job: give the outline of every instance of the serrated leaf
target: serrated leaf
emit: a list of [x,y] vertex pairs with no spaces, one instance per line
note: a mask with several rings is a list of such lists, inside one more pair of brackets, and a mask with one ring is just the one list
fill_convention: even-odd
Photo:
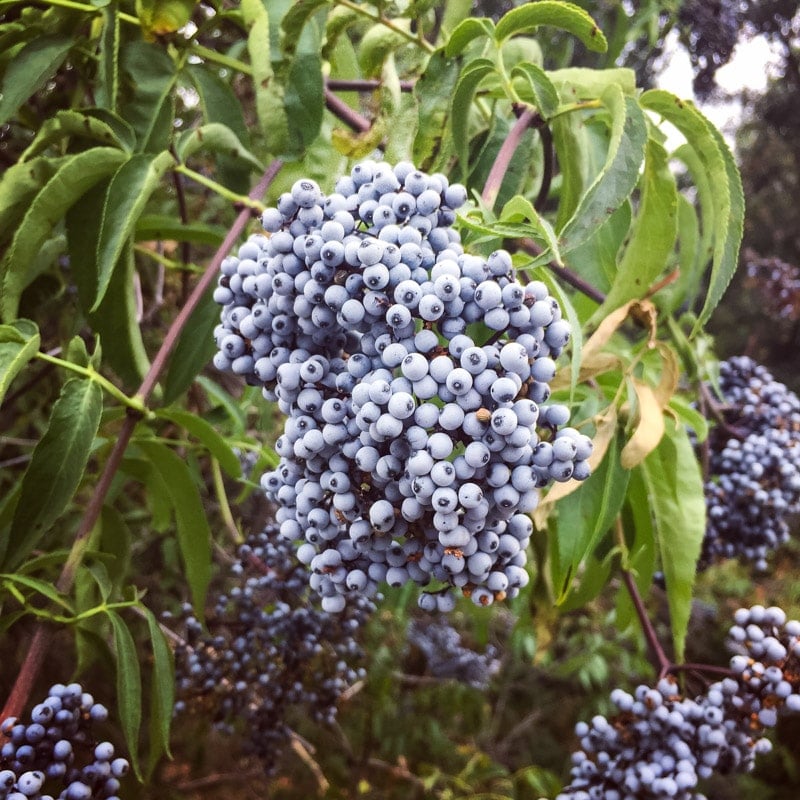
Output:
[[418,128],[413,147],[414,162],[424,169],[428,168],[446,146],[451,97],[459,75],[459,64],[454,60],[445,58],[443,50],[439,49],[429,59],[424,71],[415,84],[414,94],[419,104],[419,117]]
[[530,91],[532,101],[537,107],[542,118],[547,120],[555,113],[559,105],[559,97],[556,89],[543,69],[537,65],[529,62],[523,62],[513,66],[510,73],[512,78],[518,76],[522,78],[525,84]]
[[517,195],[507,202],[503,208],[499,218],[501,223],[518,221],[519,217],[529,221],[536,232],[531,237],[544,248],[547,258],[559,265],[563,264],[556,234],[551,224],[537,212],[532,203],[521,195]]
[[114,268],[122,254],[126,243],[132,235],[141,212],[167,169],[175,162],[170,152],[163,152],[157,155],[147,153],[135,154],[122,164],[112,177],[106,193],[97,247],[96,261],[98,268],[96,289],[90,312],[97,310],[108,288]]
[[198,489],[186,463],[169,448],[155,441],[137,440],[137,446],[144,453],[160,476],[172,501],[175,517],[178,543],[183,561],[195,611],[199,617],[203,615],[206,593],[211,574],[211,533]]
[[620,456],[621,463],[624,468],[629,470],[641,463],[658,445],[665,431],[665,423],[662,408],[653,390],[649,385],[634,377],[631,381],[636,395],[637,405],[635,428],[631,437],[625,445]]
[[677,212],[678,194],[675,179],[669,167],[669,159],[665,149],[651,137],[647,143],[639,206],[632,230],[610,290],[605,301],[595,313],[593,320],[600,319],[608,311],[633,298],[642,297],[665,268],[673,252],[677,233]]
[[29,160],[43,151],[52,144],[65,138],[77,138],[97,141],[104,145],[127,149],[126,143],[119,138],[116,130],[109,125],[105,120],[84,112],[66,109],[62,109],[57,112],[40,126],[35,138],[20,156],[20,162]]
[[683,661],[697,564],[705,531],[706,512],[702,476],[692,445],[684,428],[669,422],[659,445],[639,467],[647,490],[647,502],[649,506],[665,579],[676,663]]
[[663,90],[650,90],[642,95],[640,102],[643,107],[658,114],[670,122],[681,131],[704,165],[710,185],[714,188],[711,194],[714,211],[714,248],[708,289],[702,309],[698,316],[692,335],[700,330],[720,301],[738,265],[738,253],[743,231],[744,201],[740,175],[727,145],[719,132],[690,101],[684,101]]
[[212,122],[186,132],[178,141],[176,145],[176,151],[180,161],[185,161],[196,153],[202,151],[207,151],[223,154],[229,157],[246,163],[253,169],[263,171],[263,164],[249,151],[242,144],[234,132],[224,124]]
[[37,37],[23,46],[10,62],[0,85],[0,125],[8,121],[22,104],[32,95],[44,86],[48,79],[58,70],[75,42],[72,37],[55,34],[45,34]]
[[112,557],[108,566],[109,576],[115,587],[120,588],[127,574],[131,557],[131,547],[132,537],[131,532],[122,514],[115,507],[104,504],[99,522],[100,530],[98,545],[102,552]]
[[458,156],[462,175],[466,175],[469,165],[469,118],[475,93],[479,85],[487,76],[496,73],[495,64],[490,59],[481,58],[469,62],[460,74],[453,93],[450,112],[451,122],[450,126],[455,150]]
[[602,100],[611,113],[610,138],[606,160],[603,168],[583,195],[572,217],[560,232],[563,253],[569,251],[585,240],[604,223],[630,196],[638,182],[640,169],[644,158],[647,139],[647,124],[642,110],[634,99],[624,96],[618,86],[612,85],[603,93]]
[[203,444],[211,455],[219,461],[220,465],[231,478],[239,478],[241,474],[241,464],[237,456],[222,435],[218,433],[214,427],[202,418],[188,411],[175,407],[158,409],[155,413],[158,418],[171,421],[185,429]]
[[166,753],[170,758],[169,736],[174,707],[175,679],[174,659],[172,651],[152,611],[144,606],[140,606],[147,622],[153,653],[153,661],[151,687],[152,696],[151,709],[151,731],[156,732],[156,742],[152,745],[148,754],[148,762],[154,766],[161,754]]
[[478,39],[483,38],[493,39],[495,34],[495,26],[492,20],[488,18],[467,18],[459,23],[453,31],[445,45],[445,54],[449,58],[461,55],[470,44]]
[[95,90],[95,95],[98,105],[108,109],[113,112],[116,110],[119,86],[120,21],[117,4],[113,3],[104,8],[102,13],[103,25],[98,51],[99,65]]
[[163,47],[140,40],[126,41],[120,51],[120,72],[119,113],[137,132],[137,152],[158,153],[167,149],[173,133],[174,109],[176,94],[174,90],[178,75],[176,66]]
[[123,152],[114,148],[98,147],[75,155],[63,163],[34,199],[18,228],[8,251],[0,264],[0,279],[2,283],[2,314],[4,319],[10,320],[16,317],[20,297],[29,280],[28,268],[51,233],[54,225],[59,222],[71,207],[95,184],[119,166],[127,158]]
[[8,325],[0,325],[0,403],[1,403],[11,383],[21,370],[35,357],[40,345],[41,338],[36,324],[28,320],[18,320]]
[[500,42],[512,35],[535,33],[538,27],[542,25],[552,26],[566,31],[577,37],[589,49],[596,52],[605,52],[608,46],[606,38],[590,15],[583,9],[576,5],[560,0],[538,0],[538,2],[524,4],[506,13],[497,23],[495,35],[496,40]]
[[604,534],[610,529],[624,502],[630,473],[620,465],[620,442],[616,436],[610,444],[604,457],[586,481],[582,482],[579,490],[560,500],[557,505],[556,548],[558,555],[557,563],[552,564],[553,584],[557,591],[557,603],[563,602],[569,595],[573,580],[580,565],[589,553],[593,551]]
[[0,543],[4,568],[14,567],[28,555],[59,516],[63,513],[79,485],[87,465],[93,442],[98,429],[102,410],[102,390],[92,380],[70,379],[65,384],[52,409],[46,432],[35,448],[23,480],[21,493],[7,540]]
[[142,331],[139,325],[135,282],[135,266],[132,239],[127,241],[118,263],[111,271],[111,279],[102,302],[96,311],[89,313],[88,308],[94,299],[97,282],[96,263],[97,243],[107,187],[110,181],[106,180],[89,191],[80,203],[76,204],[67,215],[67,228],[70,259],[81,305],[93,330],[99,337],[103,345],[103,357],[127,386],[138,385],[150,364],[142,339]]
[[122,728],[133,768],[137,776],[141,781],[141,774],[138,755],[139,737],[142,715],[142,690],[138,651],[134,640],[127,626],[116,611],[108,610],[107,615],[112,625],[116,663],[116,676],[117,704]]
[[319,133],[325,109],[324,90],[324,82],[321,57],[316,53],[301,53],[294,57],[285,80],[283,101],[285,113],[289,124],[290,146],[289,153],[300,153],[310,146]]

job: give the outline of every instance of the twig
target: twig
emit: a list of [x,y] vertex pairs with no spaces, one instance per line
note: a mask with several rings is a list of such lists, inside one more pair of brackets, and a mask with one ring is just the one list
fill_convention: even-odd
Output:
[[541,138],[543,150],[543,170],[540,188],[533,206],[537,211],[541,211],[545,204],[548,196],[554,172],[554,164],[555,158],[552,133],[548,125],[543,122],[537,129]]
[[735,673],[731,669],[721,666],[698,663],[685,663],[681,664],[671,664],[667,673],[672,674],[679,672],[697,672],[718,675],[722,677],[735,677]]
[[[585,295],[599,304],[602,304],[605,300],[605,294],[587,282],[569,268],[552,261],[548,263],[548,268],[562,280]],[[532,255],[537,256],[543,252],[539,245],[531,239],[527,238],[523,238],[518,241],[519,248]]]
[[482,200],[487,207],[493,207],[497,199],[502,183],[511,161],[519,145],[525,131],[530,127],[537,124],[537,120],[542,120],[537,111],[526,107],[521,113],[509,132],[498,152],[485,183],[482,195]]
[[333,93],[330,89],[325,88],[325,101],[327,109],[351,128],[358,133],[364,133],[370,130],[371,126],[371,122],[355,111],[348,105]]
[[[89,536],[101,513],[104,502],[136,426],[143,415],[129,408],[120,430],[81,520],[69,555],[56,584],[57,591],[64,593],[69,592],[74,582],[76,572],[82,560]],[[207,290],[216,279],[220,265],[251,218],[251,211],[245,208],[238,216],[231,229],[210,263],[205,273],[170,327],[136,395],[146,405],[189,318]],[[54,629],[40,622],[35,629],[32,640],[11,692],[0,715],[0,720],[21,714],[40,671],[52,640]],[[264,194],[282,166],[282,161],[276,160],[268,168],[249,196],[254,199]]]
[[311,749],[305,741],[297,734],[290,730],[291,748],[314,776],[317,784],[319,794],[322,795],[326,793],[331,786],[318,763],[312,756]]
[[646,640],[650,649],[652,657],[660,678],[669,673],[674,666],[667,657],[658,639],[654,628],[649,618],[641,596],[633,576],[629,571],[622,569],[622,576],[639,620]]
[[[376,90],[382,86],[382,81],[375,79],[340,79],[328,78],[325,82],[326,87],[332,91],[345,91],[368,92]],[[409,92],[413,91],[416,82],[412,80],[399,81],[399,87],[402,92]]]
[[[173,184],[175,189],[180,219],[185,226],[189,223],[189,217],[183,183],[183,177],[177,171],[173,170],[172,175]],[[191,262],[191,244],[187,241],[181,242],[181,260],[184,265],[189,265]],[[182,297],[184,301],[188,293],[189,283],[189,273],[184,269],[181,276],[182,284]],[[177,155],[173,145],[170,149],[176,162],[180,160]]]

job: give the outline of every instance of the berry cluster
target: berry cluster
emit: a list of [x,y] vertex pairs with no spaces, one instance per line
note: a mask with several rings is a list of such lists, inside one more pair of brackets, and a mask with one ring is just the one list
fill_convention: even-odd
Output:
[[340,695],[364,674],[353,666],[363,655],[358,642],[358,633],[375,607],[364,597],[350,604],[343,613],[332,615],[318,609],[310,600],[306,571],[296,561],[291,544],[280,539],[274,525],[251,537],[239,550],[240,560],[233,565],[231,581],[217,598],[205,632],[189,606],[184,607],[185,643],[176,647],[177,713],[190,712],[210,713],[216,728],[226,733],[243,732],[247,749],[260,759],[270,773],[291,735],[285,716],[297,708],[314,721],[332,723]]
[[118,800],[120,780],[129,770],[128,760],[115,756],[114,746],[106,741],[98,743],[92,734],[92,724],[105,722],[109,712],[77,683],[67,685],[56,684],[51,687],[46,698],[32,709],[28,724],[10,716],[1,724],[0,734],[7,739],[0,748],[0,799],[9,800]]
[[482,654],[463,646],[459,633],[445,619],[438,621],[434,618],[430,618],[425,621],[413,620],[408,629],[408,642],[420,650],[425,659],[426,673],[434,677],[456,679],[476,689],[485,689],[499,669],[500,663],[497,657],[497,651],[492,645],[488,645]]
[[731,676],[710,685],[704,693],[692,699],[681,696],[676,683],[669,677],[661,679],[655,689],[641,684],[632,695],[618,688],[610,696],[620,713],[610,719],[598,715],[589,723],[581,722],[575,727],[582,748],[572,756],[571,783],[556,800],[667,800],[706,800],[696,786],[715,771],[723,774],[752,771],[756,755],[770,751],[771,743],[761,735],[776,724],[780,710],[800,711],[800,622],[788,621],[782,609],[755,607],[737,610],[727,643],[736,654],[730,660]]
[[433,579],[442,587],[420,597],[422,607],[448,609],[454,601],[446,589],[456,585],[481,606],[517,593],[528,580],[525,551],[532,528],[528,514],[537,506],[539,489],[552,481],[587,478],[591,441],[568,424],[567,407],[547,404],[557,357],[570,339],[570,326],[542,281],[517,282],[509,253],[497,250],[486,259],[464,253],[453,225],[456,209],[466,201],[466,190],[440,174],[426,175],[405,162],[392,166],[366,160],[336,182],[335,192],[325,198],[314,181],[300,180],[262,217],[266,235],[255,235],[224,263],[215,298],[223,306],[214,365],[243,375],[288,417],[276,445],[280,465],[261,479],[267,494],[277,505],[281,536],[301,543],[297,556],[312,569],[311,581],[329,612],[343,609],[349,594],[373,594],[381,580],[397,587],[410,580],[425,586]]
[[776,381],[766,369],[747,357],[736,357],[720,364],[720,388],[725,405],[720,410],[725,423],[713,426],[708,439],[708,478],[705,486],[707,525],[701,561],[705,566],[718,558],[743,556],[755,564],[756,569],[765,570],[767,554],[786,541],[789,535],[787,517],[800,511],[800,399],[783,384]]

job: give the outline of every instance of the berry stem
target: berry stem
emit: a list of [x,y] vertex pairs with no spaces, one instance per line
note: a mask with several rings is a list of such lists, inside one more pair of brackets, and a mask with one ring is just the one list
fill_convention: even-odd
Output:
[[[326,80],[326,87],[332,91],[345,91],[368,92],[376,90],[382,86],[382,81],[375,79],[334,79],[330,78]],[[412,92],[415,86],[415,81],[409,80],[399,82],[401,92]]]
[[737,677],[731,669],[721,666],[687,662],[682,664],[671,664],[668,670],[668,674],[674,674],[680,672],[697,672],[718,675],[722,677]]
[[632,601],[635,611],[640,623],[651,654],[652,661],[658,673],[659,679],[669,673],[674,667],[666,655],[659,641],[652,623],[649,617],[632,573],[625,569],[621,569],[622,577]]
[[[91,532],[100,516],[105,500],[134,431],[143,413],[129,408],[108,458],[79,524],[72,547],[56,584],[58,592],[67,593],[71,590]],[[239,214],[230,231],[212,259],[206,271],[170,327],[155,358],[136,395],[144,409],[189,318],[205,293],[217,277],[221,263],[251,218],[250,209],[244,209]],[[35,628],[31,643],[0,717],[0,721],[10,716],[19,716],[28,700],[33,685],[37,679],[54,633],[47,624],[40,622]],[[274,160],[249,196],[254,199],[263,196],[282,166],[281,160]]]
[[[567,267],[550,260],[547,266],[558,277],[565,282],[599,304],[602,304],[606,298],[605,294],[584,280],[576,273]],[[544,251],[534,240],[527,238],[522,238],[517,242],[522,250],[532,255],[537,256],[541,255]]]
[[262,202],[250,196],[245,196],[233,192],[223,185],[192,169],[181,163],[177,163],[173,168],[174,171],[182,174],[199,184],[204,186],[223,198],[228,200],[233,204],[246,206],[248,208],[261,213],[265,208]]

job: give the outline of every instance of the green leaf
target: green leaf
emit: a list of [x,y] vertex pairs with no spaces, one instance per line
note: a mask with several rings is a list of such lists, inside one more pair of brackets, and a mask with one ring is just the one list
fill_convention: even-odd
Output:
[[719,132],[699,111],[690,101],[681,100],[665,90],[650,90],[642,95],[640,102],[643,107],[660,115],[679,129],[704,165],[712,191],[711,196],[714,212],[714,249],[709,284],[704,304],[695,324],[693,335],[699,331],[708,319],[724,293],[738,265],[738,253],[743,231],[744,209],[744,200],[740,176],[731,153]]
[[423,73],[415,84],[414,93],[419,105],[419,119],[418,128],[413,147],[414,162],[424,169],[428,169],[446,145],[451,97],[458,79],[460,69],[457,62],[444,56],[443,50],[439,49],[430,58]]
[[678,279],[669,286],[662,288],[655,297],[659,308],[669,313],[673,313],[682,305],[692,306],[692,300],[698,295],[705,259],[701,254],[701,239],[698,216],[692,203],[680,193],[677,197],[678,243]]
[[160,754],[166,753],[170,758],[169,737],[174,704],[175,684],[175,674],[173,653],[152,611],[144,606],[140,606],[148,625],[153,654],[153,661],[151,687],[152,694],[151,711],[151,729],[156,735],[156,740],[151,746],[147,761],[154,766]]
[[186,132],[181,136],[176,145],[176,152],[180,160],[184,162],[199,151],[206,151],[223,154],[231,158],[247,163],[252,169],[263,171],[263,164],[249,151],[242,144],[234,132],[227,126],[217,122],[213,122]]
[[284,100],[284,108],[289,125],[291,152],[300,153],[312,143],[319,133],[325,109],[324,90],[324,81],[320,56],[316,53],[298,53],[294,58],[285,81]]
[[559,105],[559,97],[556,89],[543,69],[535,64],[528,62],[523,62],[513,66],[511,70],[511,77],[519,76],[530,93],[530,100],[537,107],[542,118],[547,120],[555,113]]
[[151,214],[140,216],[137,221],[134,235],[135,241],[160,241],[171,240],[212,246],[216,248],[221,244],[226,234],[226,229],[221,226],[200,222],[184,223],[170,215]]
[[208,396],[213,401],[226,412],[234,428],[234,433],[238,435],[244,435],[246,423],[246,418],[242,409],[234,402],[229,394],[207,377],[201,375],[197,377],[197,382],[203,389]]
[[[212,69],[205,65],[190,64],[184,69],[197,91],[205,121],[226,124],[245,148],[250,148],[250,137],[244,118],[242,107],[228,82],[219,77]],[[221,153],[217,155],[217,164],[220,182],[240,193],[246,193],[249,187],[250,168],[244,163]]]
[[666,150],[651,137],[647,142],[646,153],[639,206],[631,233],[610,291],[593,318],[595,322],[611,310],[620,306],[629,300],[643,297],[652,284],[664,270],[673,251],[677,234],[677,211],[678,195],[676,183],[669,166],[669,160]]
[[583,195],[572,217],[560,232],[563,252],[567,252],[585,240],[607,220],[625,201],[631,194],[636,185],[644,158],[647,139],[647,124],[642,110],[634,99],[624,96],[619,87],[612,85],[603,93],[602,100],[611,113],[610,138],[606,160],[603,168]]
[[0,552],[4,553],[3,564],[6,568],[13,567],[26,557],[68,505],[80,483],[87,465],[93,442],[98,429],[102,410],[102,390],[92,380],[70,379],[64,385],[60,395],[53,407],[46,432],[35,448],[25,476],[8,539],[0,544]]
[[296,0],[281,20],[282,48],[285,55],[293,55],[303,34],[303,30],[312,16],[321,9],[332,6],[332,0]]
[[120,140],[116,131],[104,120],[82,111],[76,111],[65,109],[57,112],[42,124],[33,140],[21,155],[19,160],[24,161],[29,160],[43,151],[52,144],[65,138],[86,139],[99,142],[104,145],[126,149],[126,143]]
[[0,403],[1,403],[11,383],[19,372],[34,358],[39,349],[41,338],[37,326],[29,320],[18,320],[8,325],[0,325]]
[[17,573],[13,574],[0,574],[0,579],[4,581],[28,588],[46,598],[62,608],[70,615],[74,614],[75,610],[72,604],[67,597],[60,593],[50,582],[42,580],[26,575]]
[[242,0],[241,7],[245,22],[248,27],[247,47],[253,72],[252,80],[255,93],[255,105],[260,129],[265,138],[267,149],[274,154],[280,154],[284,152],[289,142],[289,124],[283,101],[283,88],[276,77],[271,58],[270,19],[264,4],[259,0]]
[[488,75],[496,73],[495,65],[490,59],[480,58],[469,62],[460,74],[452,96],[451,111],[451,130],[455,149],[459,159],[462,175],[465,175],[469,167],[469,120],[475,93],[479,85]]
[[132,766],[137,776],[141,781],[141,775],[138,756],[139,734],[142,716],[142,692],[138,650],[129,629],[116,611],[107,610],[107,614],[112,626],[114,639],[114,647],[116,659],[116,677],[117,703],[120,719]]
[[469,44],[480,38],[486,38],[493,39],[495,35],[495,26],[492,20],[488,18],[479,18],[469,17],[458,24],[450,36],[445,46],[445,55],[449,58],[461,55]]
[[216,350],[216,345],[213,338],[213,329],[219,321],[219,307],[208,293],[190,316],[171,357],[167,374],[163,387],[164,393],[163,402],[172,403],[186,391],[204,367],[209,364]]
[[[389,28],[378,22],[368,29],[362,38],[358,50],[358,58],[361,69],[365,77],[379,77],[384,62],[388,56],[408,43],[408,39],[397,31]],[[409,30],[411,21],[399,18],[394,20],[396,26]]]
[[72,37],[55,34],[38,36],[23,46],[10,62],[5,72],[0,89],[0,125],[8,121],[21,105],[32,95],[44,86],[47,81],[60,67],[75,41]]
[[211,533],[198,489],[185,461],[164,445],[153,441],[137,440],[137,445],[157,471],[171,498],[175,516],[178,542],[183,560],[196,614],[202,617],[205,601],[205,597],[211,574]]
[[133,155],[116,171],[107,189],[97,247],[96,261],[98,268],[96,292],[90,310],[95,312],[102,301],[110,282],[113,270],[123,252],[126,243],[133,234],[138,219],[143,209],[165,172],[174,162],[172,155],[167,151],[156,155],[145,153]]
[[595,69],[583,67],[570,67],[557,70],[548,71],[547,75],[559,93],[564,103],[572,103],[579,101],[591,100],[599,97],[611,86],[617,86],[626,96],[637,97],[639,93],[635,72],[628,68]]
[[94,332],[99,336],[102,343],[105,362],[114,369],[126,386],[137,386],[150,365],[142,339],[142,331],[139,324],[135,280],[135,266],[132,240],[128,240],[118,263],[111,271],[111,276],[105,296],[96,311],[89,313],[88,309],[94,300],[97,283],[96,252],[107,187],[110,181],[106,180],[89,191],[80,203],[76,204],[67,215],[67,230],[70,259],[81,305]]
[[20,297],[29,280],[28,268],[52,231],[54,225],[61,220],[66,213],[92,186],[119,166],[127,158],[123,152],[114,148],[98,147],[75,155],[63,164],[35,197],[16,232],[11,245],[0,265],[0,278],[2,282],[2,314],[4,319],[12,320],[16,316]]
[[496,27],[495,37],[498,43],[513,35],[535,33],[540,25],[546,25],[556,27],[566,31],[577,37],[588,49],[597,52],[605,52],[608,46],[606,38],[590,15],[583,9],[576,5],[560,0],[538,0],[538,2],[528,3],[510,11],[499,20]]
[[119,88],[120,21],[117,4],[113,3],[104,8],[102,13],[103,25],[98,54],[99,66],[95,88],[95,97],[98,105],[114,112],[116,108]]
[[119,113],[134,129],[137,135],[137,152],[160,153],[168,148],[173,132],[174,109],[176,94],[174,90],[177,79],[176,67],[163,47],[139,40],[126,41],[120,52],[120,72]]
[[646,458],[640,468],[645,483],[665,579],[676,663],[683,660],[697,564],[705,532],[706,513],[702,477],[695,453],[685,428],[667,423],[665,434],[657,448]]
[[159,408],[155,413],[158,418],[168,420],[184,428],[204,445],[210,454],[219,461],[220,465],[230,477],[238,479],[241,475],[241,465],[239,459],[227,442],[225,437],[219,434],[214,427],[205,420],[197,415],[179,408]]
[[517,195],[507,202],[503,208],[500,217],[500,223],[514,222],[524,219],[530,223],[535,232],[529,235],[542,246],[548,259],[560,265],[562,262],[556,234],[551,224],[538,213],[532,203],[521,195]]
[[109,576],[115,587],[120,589],[128,573],[131,557],[132,534],[122,514],[115,507],[104,504],[99,522],[100,530],[98,546],[103,553],[112,556],[108,564]]

